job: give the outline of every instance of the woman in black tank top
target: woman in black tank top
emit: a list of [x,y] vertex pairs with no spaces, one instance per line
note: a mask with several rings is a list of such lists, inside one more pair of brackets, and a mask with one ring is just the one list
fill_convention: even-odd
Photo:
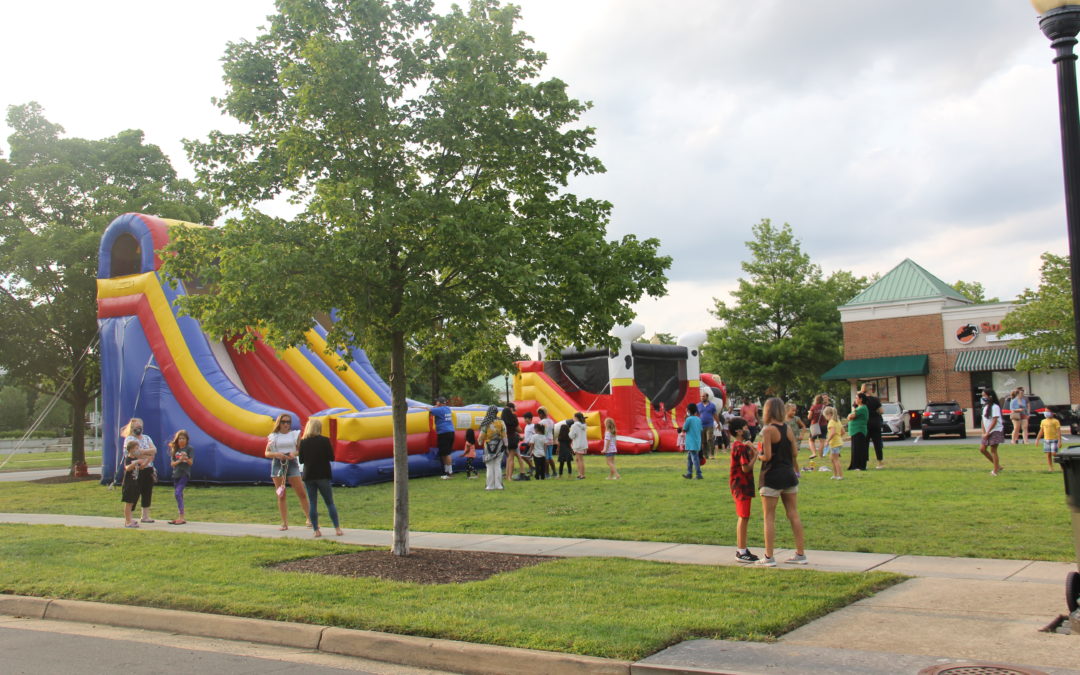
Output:
[[774,397],[767,400],[764,407],[762,440],[760,484],[764,513],[765,556],[757,564],[763,566],[774,566],[775,515],[778,501],[783,501],[787,517],[791,525],[796,547],[796,554],[785,562],[793,564],[806,564],[803,527],[797,509],[798,466],[794,440],[789,429],[784,423],[784,405],[781,399]]

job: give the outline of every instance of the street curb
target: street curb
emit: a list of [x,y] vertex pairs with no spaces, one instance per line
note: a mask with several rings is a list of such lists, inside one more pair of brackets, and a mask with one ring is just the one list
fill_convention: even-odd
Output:
[[102,624],[206,637],[262,643],[304,649],[318,649],[323,627],[313,625],[183,611],[72,600],[57,599],[50,602],[45,612],[45,619]]
[[574,674],[605,675],[646,675],[721,672],[639,664],[612,659],[457,641],[297,623],[106,603],[0,594],[0,615],[134,628],[178,634],[276,645],[356,657],[395,664],[445,670],[471,675],[504,675],[511,663],[513,672],[523,675]]
[[0,614],[27,618],[44,619],[50,600],[46,598],[10,595],[0,595]]
[[548,675],[552,673],[610,675],[629,675],[632,663],[603,658],[439,639],[327,627],[324,632],[319,649],[323,651],[406,665],[480,675],[501,675],[511,670],[517,675]]

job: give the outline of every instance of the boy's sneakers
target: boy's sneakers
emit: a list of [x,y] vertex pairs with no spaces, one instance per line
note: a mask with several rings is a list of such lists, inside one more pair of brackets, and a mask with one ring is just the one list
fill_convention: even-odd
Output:
[[749,564],[758,562],[760,558],[751,552],[747,549],[746,551],[741,553],[737,553],[736,557],[737,561],[741,563],[745,563]]
[[789,564],[806,565],[808,562],[805,554],[799,554],[797,553],[785,561],[785,563]]
[[755,566],[766,567],[775,567],[776,563],[775,558],[771,557],[764,557],[755,561]]

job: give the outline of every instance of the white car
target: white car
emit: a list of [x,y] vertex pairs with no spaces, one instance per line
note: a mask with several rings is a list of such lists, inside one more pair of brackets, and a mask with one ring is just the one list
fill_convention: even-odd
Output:
[[899,439],[909,438],[911,435],[911,424],[909,415],[901,403],[895,402],[886,402],[882,404],[882,436],[894,436]]

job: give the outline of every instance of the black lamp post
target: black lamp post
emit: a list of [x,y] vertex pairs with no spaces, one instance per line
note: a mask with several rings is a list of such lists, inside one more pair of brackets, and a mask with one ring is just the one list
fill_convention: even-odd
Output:
[[[1053,60],[1057,67],[1060,121],[1064,171],[1067,225],[1069,241],[1071,282],[1074,317],[1074,338],[1080,360],[1080,109],[1078,105],[1076,71],[1077,56],[1073,51],[1080,28],[1080,0],[1032,0],[1032,4],[1040,14],[1039,27],[1050,40],[1055,53]],[[1078,569],[1080,569],[1080,473],[1078,458],[1071,456],[1072,448],[1063,451],[1057,459],[1062,466],[1071,514]],[[1080,632],[1080,573],[1071,570],[1066,581],[1066,596],[1073,633]]]
[[1080,28],[1080,0],[1032,0],[1032,4],[1040,14],[1039,27],[1050,40],[1055,53],[1053,60],[1057,67],[1060,125],[1061,129],[1067,221],[1074,317],[1074,339],[1080,360],[1080,108],[1078,104],[1076,70],[1077,55],[1073,51]]

